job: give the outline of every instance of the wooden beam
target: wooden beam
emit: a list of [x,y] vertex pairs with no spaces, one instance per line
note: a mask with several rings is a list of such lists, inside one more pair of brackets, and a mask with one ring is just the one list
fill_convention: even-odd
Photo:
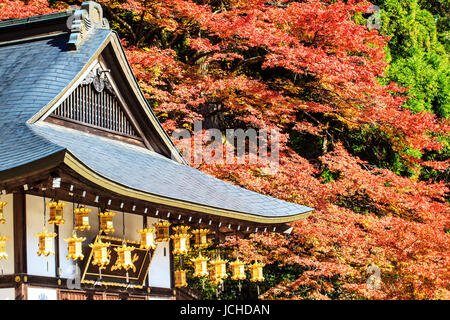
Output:
[[26,197],[24,191],[13,193],[13,211],[14,215],[13,219],[14,223],[14,270],[15,274],[27,274],[27,250],[26,217]]
[[55,241],[55,257],[54,255],[55,261],[55,273],[56,277],[60,278],[60,245],[59,240],[60,242],[59,234],[60,234],[59,230],[59,226],[55,224],[54,227],[54,231],[56,234]]

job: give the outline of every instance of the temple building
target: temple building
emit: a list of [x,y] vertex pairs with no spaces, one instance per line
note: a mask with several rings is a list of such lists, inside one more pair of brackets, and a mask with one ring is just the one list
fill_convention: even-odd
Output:
[[[64,12],[0,22],[0,299],[74,299],[162,299],[195,298],[186,285],[186,273],[207,277],[218,284],[230,269],[237,280],[243,277],[244,266],[237,262],[227,265],[219,259],[208,261],[199,256],[197,270],[184,270],[175,265],[179,256],[194,248],[206,247],[209,241],[222,241],[226,235],[237,234],[241,237],[260,232],[289,232],[288,223],[307,217],[313,209],[256,193],[222,181],[189,166],[162,127],[140,89],[123,50],[117,33],[111,30],[99,4],[91,1],[82,4],[81,8]],[[244,268],[251,271],[255,281],[262,278],[262,266],[256,262]]]

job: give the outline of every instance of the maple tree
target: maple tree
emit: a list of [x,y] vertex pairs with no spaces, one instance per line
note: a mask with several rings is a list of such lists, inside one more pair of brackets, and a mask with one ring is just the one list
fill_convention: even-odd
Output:
[[[426,108],[411,111],[405,107],[409,91],[388,80],[386,70],[389,66],[384,52],[390,39],[362,23],[370,3],[361,0],[338,1],[315,0],[295,1],[239,0],[211,1],[168,0],[164,1],[132,0],[128,1],[100,0],[113,28],[121,34],[128,58],[143,90],[165,128],[170,132],[178,128],[193,129],[194,120],[203,120],[204,128],[255,128],[269,130],[276,128],[281,132],[279,170],[275,175],[264,175],[260,164],[201,164],[200,169],[219,178],[255,191],[315,208],[315,212],[307,219],[293,223],[291,235],[260,234],[239,241],[239,254],[249,262],[257,258],[267,263],[267,281],[262,284],[262,299],[334,299],[357,298],[382,299],[450,299],[450,258],[448,182],[440,179],[423,180],[421,174],[425,169],[440,172],[448,170],[448,160],[430,161],[424,154],[441,150],[449,131],[448,121],[437,117]],[[44,1],[0,0],[0,20],[57,11],[78,1],[67,1],[48,4]],[[368,265],[376,265],[381,271],[380,289],[368,289]],[[236,248],[236,241],[232,237],[225,246]]]

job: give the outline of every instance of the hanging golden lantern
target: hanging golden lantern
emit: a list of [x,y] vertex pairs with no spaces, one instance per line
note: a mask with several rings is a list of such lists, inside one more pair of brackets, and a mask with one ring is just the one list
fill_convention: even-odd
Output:
[[180,269],[175,271],[175,287],[179,288],[180,287],[185,287],[187,286],[186,277],[187,270],[182,270]]
[[63,240],[67,242],[68,242],[68,254],[66,258],[69,260],[72,259],[75,261],[78,259],[82,260],[84,259],[84,255],[82,253],[82,242],[86,240],[86,239],[87,238],[83,237],[78,238],[75,231],[73,231],[73,234],[71,238],[65,239]]
[[111,244],[107,242],[105,243],[101,241],[100,237],[98,237],[94,243],[89,244],[93,251],[93,256],[92,265],[99,266],[100,268],[104,268],[110,261],[110,252],[109,248]]
[[173,254],[186,254],[189,252],[190,248],[190,239],[192,235],[187,233],[190,228],[189,226],[177,226],[172,229],[174,230],[175,234],[169,237],[174,240],[173,245],[174,243],[174,247]]
[[170,222],[164,221],[160,221],[154,224],[156,231],[156,235],[155,240],[158,242],[162,242],[169,241],[170,239],[169,234],[169,230]]
[[8,205],[7,204],[7,202],[1,202],[0,200],[0,223],[5,224],[6,221],[3,216],[3,210],[4,206]]
[[154,249],[156,248],[155,237],[155,229],[141,229],[136,231],[141,235],[140,247],[147,250],[151,248]]
[[56,254],[55,253],[53,249],[53,239],[58,234],[54,233],[49,233],[44,229],[42,233],[35,234],[34,236],[35,236],[39,239],[39,243],[38,244],[39,248],[37,252],[37,253],[39,257],[42,253],[44,256],[52,255]]
[[131,268],[134,272],[136,271],[136,267],[134,265],[132,257],[132,251],[136,249],[135,248],[131,246],[127,246],[125,242],[123,242],[122,246],[119,247],[114,249],[117,253],[117,259],[115,265],[110,270],[123,269],[127,271]]
[[255,282],[259,282],[264,281],[263,271],[263,267],[266,265],[262,263],[258,263],[258,261],[255,261],[255,263],[251,265],[249,265],[249,268],[251,273],[251,277],[250,281]]
[[66,223],[65,222],[64,218],[63,220],[63,216],[64,206],[67,204],[64,202],[57,201],[59,202],[50,202],[47,204],[49,208],[50,212],[50,216],[49,221],[48,219],[49,224],[53,224],[57,225]]
[[246,277],[245,273],[245,269],[244,267],[245,265],[246,264],[238,259],[230,263],[232,274],[231,279],[234,280],[244,280]]
[[106,212],[96,214],[100,217],[100,231],[102,231],[106,234],[113,233],[115,232],[115,230],[113,226],[113,217],[114,217],[116,213],[115,212],[105,211]]
[[208,229],[196,229],[191,231],[194,234],[195,238],[195,243],[194,247],[197,248],[204,248],[210,245],[209,241],[208,243],[207,234],[211,231]]
[[77,208],[74,210],[75,218],[75,230],[79,230],[82,231],[86,230],[90,230],[91,227],[89,223],[89,214],[92,210],[88,208],[82,207],[81,208]]
[[4,236],[0,236],[0,261],[2,258],[6,259],[8,258],[8,254],[6,252],[6,241],[10,240],[9,239],[8,237]]
[[208,258],[202,256],[201,253],[200,253],[198,257],[191,260],[192,261],[194,262],[194,272],[193,276],[196,277],[207,277],[209,273],[207,265]]
[[211,265],[212,265],[210,274],[212,282],[217,285],[222,282],[223,279],[227,278],[226,267],[227,260],[223,260],[219,257],[218,257],[214,260],[210,261]]

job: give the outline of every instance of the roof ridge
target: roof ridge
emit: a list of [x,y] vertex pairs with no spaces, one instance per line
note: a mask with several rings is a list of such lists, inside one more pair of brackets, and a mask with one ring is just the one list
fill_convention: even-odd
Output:
[[68,11],[64,11],[53,13],[40,15],[23,18],[11,19],[0,21],[0,28],[3,28],[16,25],[29,23],[54,19],[72,15],[75,11],[76,10],[66,10]]

